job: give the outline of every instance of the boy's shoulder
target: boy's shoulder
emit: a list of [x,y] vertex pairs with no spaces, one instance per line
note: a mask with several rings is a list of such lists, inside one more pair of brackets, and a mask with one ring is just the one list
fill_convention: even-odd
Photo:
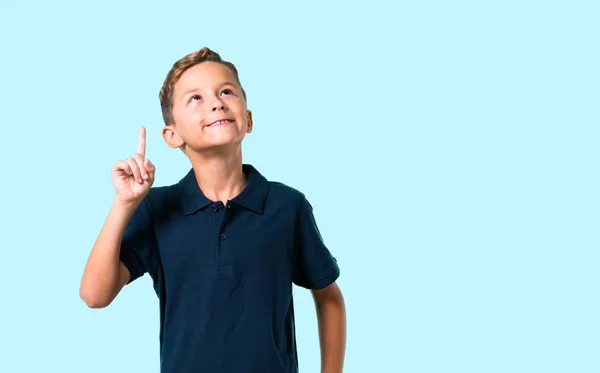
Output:
[[305,194],[302,191],[283,182],[277,181],[268,181],[270,193],[274,193],[275,197],[280,197],[292,199],[297,201],[305,198]]
[[144,202],[152,214],[163,213],[177,209],[181,206],[181,194],[177,187],[177,183],[172,185],[154,186],[150,189],[144,200]]

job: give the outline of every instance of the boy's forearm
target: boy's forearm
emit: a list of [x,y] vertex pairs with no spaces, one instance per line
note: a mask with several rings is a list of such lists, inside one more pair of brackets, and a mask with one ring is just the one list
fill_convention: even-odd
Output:
[[346,343],[346,320],[345,303],[341,293],[335,284],[333,288],[315,292],[313,294],[317,311],[321,352],[321,373],[340,373],[343,371]]
[[130,206],[114,203],[111,207],[110,211],[94,245],[91,251],[85,267],[80,286],[80,297],[91,307],[103,307],[112,301],[119,285],[120,253],[120,243],[127,225],[135,210],[135,206]]

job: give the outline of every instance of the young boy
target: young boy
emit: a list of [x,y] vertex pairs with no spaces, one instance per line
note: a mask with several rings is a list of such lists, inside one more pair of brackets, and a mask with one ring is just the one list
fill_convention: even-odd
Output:
[[253,128],[252,113],[247,109],[245,92],[241,85],[236,67],[206,47],[177,61],[167,75],[159,95],[165,124],[162,134],[168,146],[182,149],[191,162],[191,170],[177,184],[152,188],[156,169],[145,155],[145,128],[140,129],[137,151],[131,158],[117,162],[111,171],[116,193],[110,212],[89,256],[81,281],[80,296],[89,307],[107,307],[124,286],[146,273],[150,274],[160,305],[160,333],[161,373],[229,372],[284,373],[298,372],[292,292],[292,284],[311,289],[316,304],[321,350],[321,371],[325,373],[341,373],[345,354],[346,326],[344,300],[336,282],[340,272],[336,261],[322,241],[309,203],[302,193],[281,183],[269,181],[251,165],[242,163],[241,141]]

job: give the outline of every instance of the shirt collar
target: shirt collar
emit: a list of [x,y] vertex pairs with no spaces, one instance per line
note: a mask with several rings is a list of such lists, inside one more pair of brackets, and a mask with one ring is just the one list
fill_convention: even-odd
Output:
[[[239,195],[233,198],[230,202],[250,210],[262,214],[264,210],[264,207],[269,187],[269,181],[262,175],[251,165],[247,164],[243,164],[242,169],[248,178],[247,183]],[[202,210],[215,202],[205,196],[198,186],[193,168],[180,180],[179,185],[183,191],[183,210],[186,215],[192,214],[197,211]]]

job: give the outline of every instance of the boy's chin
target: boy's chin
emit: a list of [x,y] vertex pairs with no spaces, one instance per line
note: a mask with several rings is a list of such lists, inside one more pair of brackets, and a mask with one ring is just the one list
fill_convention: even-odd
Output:
[[220,141],[212,141],[208,143],[198,144],[198,146],[193,146],[193,149],[199,153],[207,153],[211,152],[220,151],[236,150],[242,141],[238,139],[220,139]]

